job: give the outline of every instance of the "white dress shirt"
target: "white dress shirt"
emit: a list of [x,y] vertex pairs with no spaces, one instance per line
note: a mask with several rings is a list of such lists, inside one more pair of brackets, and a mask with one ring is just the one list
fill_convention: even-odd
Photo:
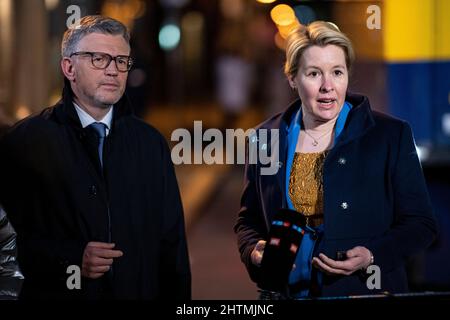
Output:
[[106,135],[108,135],[111,127],[112,118],[113,114],[113,105],[103,119],[99,121],[96,120],[74,102],[73,103],[74,105],[79,118],[82,126],[84,128],[90,125],[95,122],[100,122],[106,125]]

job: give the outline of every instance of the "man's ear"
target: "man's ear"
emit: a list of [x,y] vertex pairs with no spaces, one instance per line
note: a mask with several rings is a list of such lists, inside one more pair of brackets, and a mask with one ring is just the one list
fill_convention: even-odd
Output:
[[73,81],[75,78],[75,70],[71,59],[66,57],[63,57],[61,61],[61,68],[64,75],[68,80]]

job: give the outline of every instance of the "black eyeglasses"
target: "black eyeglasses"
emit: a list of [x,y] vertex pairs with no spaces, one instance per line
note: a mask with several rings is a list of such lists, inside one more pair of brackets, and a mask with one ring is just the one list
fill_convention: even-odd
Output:
[[130,70],[132,66],[133,62],[132,57],[128,56],[121,55],[114,57],[106,53],[81,51],[83,52],[76,52],[71,54],[70,57],[77,55],[87,55],[91,56],[91,61],[93,66],[98,69],[106,69],[110,64],[112,60],[114,60],[117,70],[121,72],[126,72]]

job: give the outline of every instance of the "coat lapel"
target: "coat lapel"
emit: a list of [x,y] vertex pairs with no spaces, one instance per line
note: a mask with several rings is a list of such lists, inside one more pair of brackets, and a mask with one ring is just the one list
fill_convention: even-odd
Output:
[[282,195],[282,208],[288,208],[288,205],[286,195],[286,179],[287,171],[289,166],[288,151],[289,151],[288,136],[290,128],[291,119],[296,115],[300,105],[300,100],[296,100],[289,106],[282,116],[281,116],[274,122],[273,127],[279,129],[279,169],[276,175],[277,179],[276,179]]
[[349,112],[344,127],[328,157],[329,159],[332,155],[332,154],[342,146],[347,144],[359,138],[365,134],[375,125],[375,121],[372,115],[367,97],[355,94],[347,93],[346,100],[354,106]]
[[276,174],[277,181],[282,194],[282,208],[286,208],[287,206],[285,194],[285,179],[287,163],[286,164],[287,150],[287,127],[284,127],[285,123],[280,123],[279,140],[279,163],[278,170]]

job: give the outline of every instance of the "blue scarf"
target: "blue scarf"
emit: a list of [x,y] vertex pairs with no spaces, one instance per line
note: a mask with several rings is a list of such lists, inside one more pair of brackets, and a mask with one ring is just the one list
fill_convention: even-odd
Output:
[[[311,264],[315,243],[317,238],[312,236],[316,232],[323,232],[323,224],[316,228],[307,227],[295,260],[296,268],[291,273],[289,279],[289,284],[295,284],[299,282],[309,282],[311,278],[312,265]],[[287,203],[290,209],[295,210],[289,195],[289,188],[290,176],[298,138],[300,132],[302,116],[301,109],[300,107],[296,114],[292,119],[288,131],[288,145],[287,164],[285,182],[285,188]],[[336,145],[337,140],[343,129],[349,112],[353,106],[349,103],[345,102],[336,121],[335,132],[334,145]],[[309,289],[305,289],[293,294],[294,297],[304,297],[309,295]]]

